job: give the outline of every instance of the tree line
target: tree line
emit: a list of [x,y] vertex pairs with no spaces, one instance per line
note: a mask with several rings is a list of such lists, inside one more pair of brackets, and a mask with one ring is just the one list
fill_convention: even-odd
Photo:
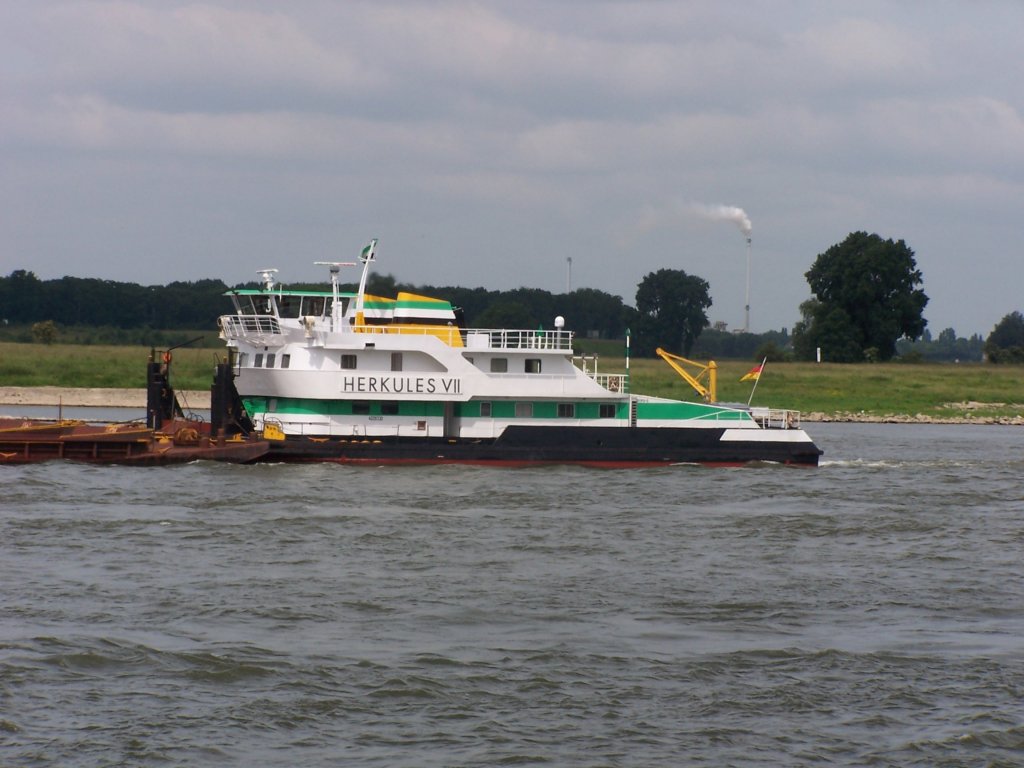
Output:
[[[913,252],[906,243],[858,231],[819,255],[806,274],[813,297],[799,306],[801,318],[790,333],[785,328],[760,334],[730,332],[709,326],[706,310],[712,305],[706,280],[677,269],[663,269],[647,274],[637,287],[634,307],[620,297],[587,287],[559,295],[531,287],[502,291],[454,286],[420,286],[398,282],[392,275],[371,275],[366,289],[373,295],[395,296],[400,290],[443,298],[460,308],[468,327],[553,327],[555,316],[564,316],[581,339],[623,339],[628,333],[635,356],[652,356],[657,347],[703,358],[763,358],[839,362],[941,360],[1024,362],[1024,318],[1019,311],[1005,316],[984,341],[977,335],[962,340],[950,327],[932,338],[922,313],[928,302]],[[254,288],[256,281],[229,287],[220,280],[178,281],[165,286],[145,286],[108,280],[68,277],[44,281],[23,269],[0,278],[0,339],[50,341],[67,336],[67,329],[89,327],[97,343],[167,344],[167,332],[213,330],[219,316],[233,311],[226,293],[231,288]],[[291,284],[291,289],[326,290],[325,284]],[[76,342],[88,340],[86,334],[77,334]],[[342,288],[355,292],[355,283]]]

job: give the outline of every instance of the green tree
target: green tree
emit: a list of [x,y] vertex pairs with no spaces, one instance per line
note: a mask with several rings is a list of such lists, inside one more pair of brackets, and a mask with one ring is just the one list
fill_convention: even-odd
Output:
[[522,303],[509,300],[500,300],[479,315],[477,321],[482,328],[507,328],[528,329],[537,321],[532,319],[529,309]]
[[818,256],[806,277],[816,300],[815,304],[807,306],[803,321],[794,327],[794,342],[800,358],[813,359],[809,351],[821,348],[825,359],[840,362],[854,362],[864,360],[866,356],[883,361],[891,359],[896,351],[896,342],[901,338],[915,339],[921,336],[927,325],[922,313],[929,299],[920,287],[923,278],[916,264],[913,251],[903,241],[883,240],[879,235],[856,232]]
[[991,363],[1019,363],[1024,362],[1024,316],[1018,310],[1005,316],[994,328],[986,340],[984,348],[985,354]]
[[636,308],[639,315],[635,343],[637,356],[650,356],[658,346],[673,350],[681,348],[683,355],[688,355],[696,340],[708,323],[706,309],[711,306],[708,282],[698,277],[688,275],[684,270],[662,269],[645,276],[638,286],[636,297]]

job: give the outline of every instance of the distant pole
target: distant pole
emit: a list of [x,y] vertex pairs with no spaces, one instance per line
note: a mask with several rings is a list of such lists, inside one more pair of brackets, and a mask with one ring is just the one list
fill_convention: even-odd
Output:
[[751,239],[748,235],[747,240],[747,252],[746,275],[746,288],[745,313],[744,332],[749,333],[750,327],[750,287],[751,265]]
[[571,284],[572,262],[572,257],[567,257],[567,274],[566,293],[571,293]]
[[630,343],[631,333],[629,328],[627,328],[625,338],[625,368],[628,375],[630,364]]

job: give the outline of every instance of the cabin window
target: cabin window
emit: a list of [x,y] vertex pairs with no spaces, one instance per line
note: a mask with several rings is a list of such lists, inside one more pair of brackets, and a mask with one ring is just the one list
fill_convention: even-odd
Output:
[[254,367],[259,368],[263,366],[263,356],[262,352],[255,355],[254,362]]
[[525,372],[529,374],[537,374],[541,373],[541,359],[525,359]]
[[403,354],[399,352],[395,352],[391,354],[391,371],[403,371]]
[[370,407],[369,403],[365,402],[352,402],[352,413],[355,415],[368,415],[370,412]]
[[353,370],[357,368],[357,356],[353,354],[342,354],[341,359],[341,368],[344,369]]
[[616,408],[615,404],[609,403],[602,403],[599,407],[599,414],[600,418],[614,418],[616,414]]
[[515,416],[518,418],[533,418],[533,403],[529,402],[517,402],[515,406]]
[[286,369],[290,367],[290,354],[283,354],[281,358],[281,368]]
[[557,407],[557,414],[559,418],[575,418],[575,403],[559,403]]
[[384,415],[398,415],[399,411],[399,405],[397,401],[389,401],[381,403],[381,413]]
[[272,353],[266,356],[266,368],[274,368],[276,360],[276,354]]
[[508,369],[508,362],[507,358],[491,358],[490,371],[496,373],[505,373]]
[[490,418],[492,415],[492,406],[491,402],[480,402],[480,416],[483,418]]

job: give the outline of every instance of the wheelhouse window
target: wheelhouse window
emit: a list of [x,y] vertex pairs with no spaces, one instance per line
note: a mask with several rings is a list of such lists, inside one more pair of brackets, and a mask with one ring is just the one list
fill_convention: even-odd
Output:
[[541,373],[541,359],[525,359],[525,372],[529,374],[537,374]]
[[518,418],[533,418],[533,402],[517,402],[515,406],[515,416]]
[[557,414],[559,418],[575,418],[575,403],[559,403],[557,407]]
[[342,354],[341,359],[341,368],[347,370],[353,370],[357,368],[357,356],[353,354]]
[[490,364],[490,371],[496,373],[506,373],[508,369],[508,358],[492,358]]
[[616,408],[615,404],[609,403],[602,403],[599,407],[599,414],[600,418],[614,418],[616,414]]

